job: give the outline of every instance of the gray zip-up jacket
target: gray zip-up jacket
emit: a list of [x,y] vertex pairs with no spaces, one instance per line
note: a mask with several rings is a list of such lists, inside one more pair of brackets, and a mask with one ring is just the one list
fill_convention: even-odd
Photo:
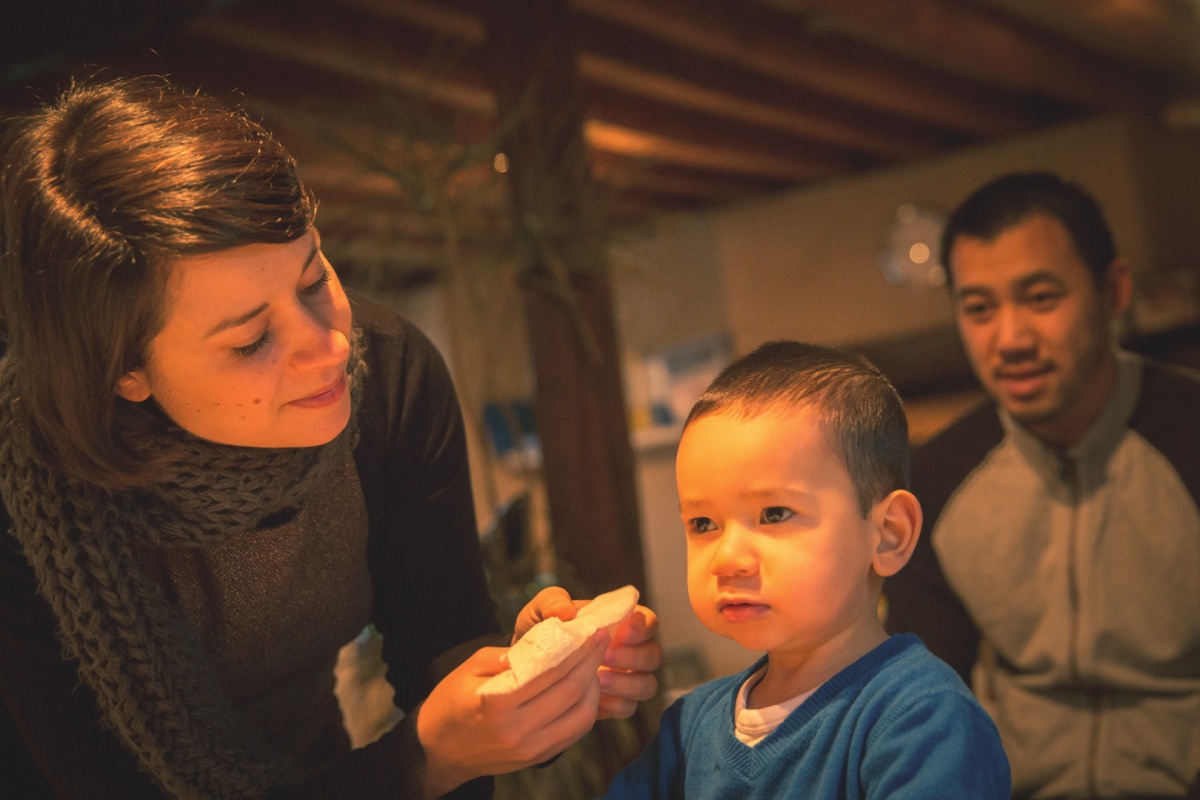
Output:
[[916,632],[967,679],[997,724],[1013,769],[1014,797],[1049,798],[1182,797],[1200,769],[1200,376],[1120,353],[1118,386],[1101,416],[1077,446],[1065,452],[1051,450],[991,404],[974,411],[916,451],[912,486],[926,512],[925,532],[912,562],[886,586],[891,630]]

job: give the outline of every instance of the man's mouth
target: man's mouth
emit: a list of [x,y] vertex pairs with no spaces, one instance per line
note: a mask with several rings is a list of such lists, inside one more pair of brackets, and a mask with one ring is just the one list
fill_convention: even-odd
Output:
[[1053,371],[1052,365],[1048,364],[1001,368],[994,371],[993,378],[996,384],[1008,394],[1018,398],[1024,398],[1031,397],[1043,391],[1049,377]]

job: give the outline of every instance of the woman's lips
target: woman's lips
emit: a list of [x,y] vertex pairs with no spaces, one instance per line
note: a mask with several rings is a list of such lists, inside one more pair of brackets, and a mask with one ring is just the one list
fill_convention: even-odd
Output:
[[346,391],[346,377],[343,373],[332,385],[314,394],[291,402],[292,405],[304,408],[322,408],[339,402]]

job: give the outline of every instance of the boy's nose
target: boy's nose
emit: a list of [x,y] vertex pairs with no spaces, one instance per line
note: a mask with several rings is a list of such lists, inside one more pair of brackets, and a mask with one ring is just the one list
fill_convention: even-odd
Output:
[[737,526],[731,526],[722,533],[711,563],[711,568],[714,575],[727,577],[753,574],[757,568],[757,558],[750,545],[748,532],[742,530]]

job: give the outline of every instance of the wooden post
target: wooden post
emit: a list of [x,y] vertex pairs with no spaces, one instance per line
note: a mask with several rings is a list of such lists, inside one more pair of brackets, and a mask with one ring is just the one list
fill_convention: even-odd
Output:
[[583,135],[583,112],[576,74],[574,47],[564,0],[490,0],[479,5],[486,18],[500,117],[509,130],[506,151],[519,239],[528,260],[525,286],[525,312],[536,382],[535,407],[553,540],[559,558],[568,564],[582,588],[593,595],[631,582],[646,593],[632,449],[626,423],[620,352],[614,322],[603,214],[592,182]]

